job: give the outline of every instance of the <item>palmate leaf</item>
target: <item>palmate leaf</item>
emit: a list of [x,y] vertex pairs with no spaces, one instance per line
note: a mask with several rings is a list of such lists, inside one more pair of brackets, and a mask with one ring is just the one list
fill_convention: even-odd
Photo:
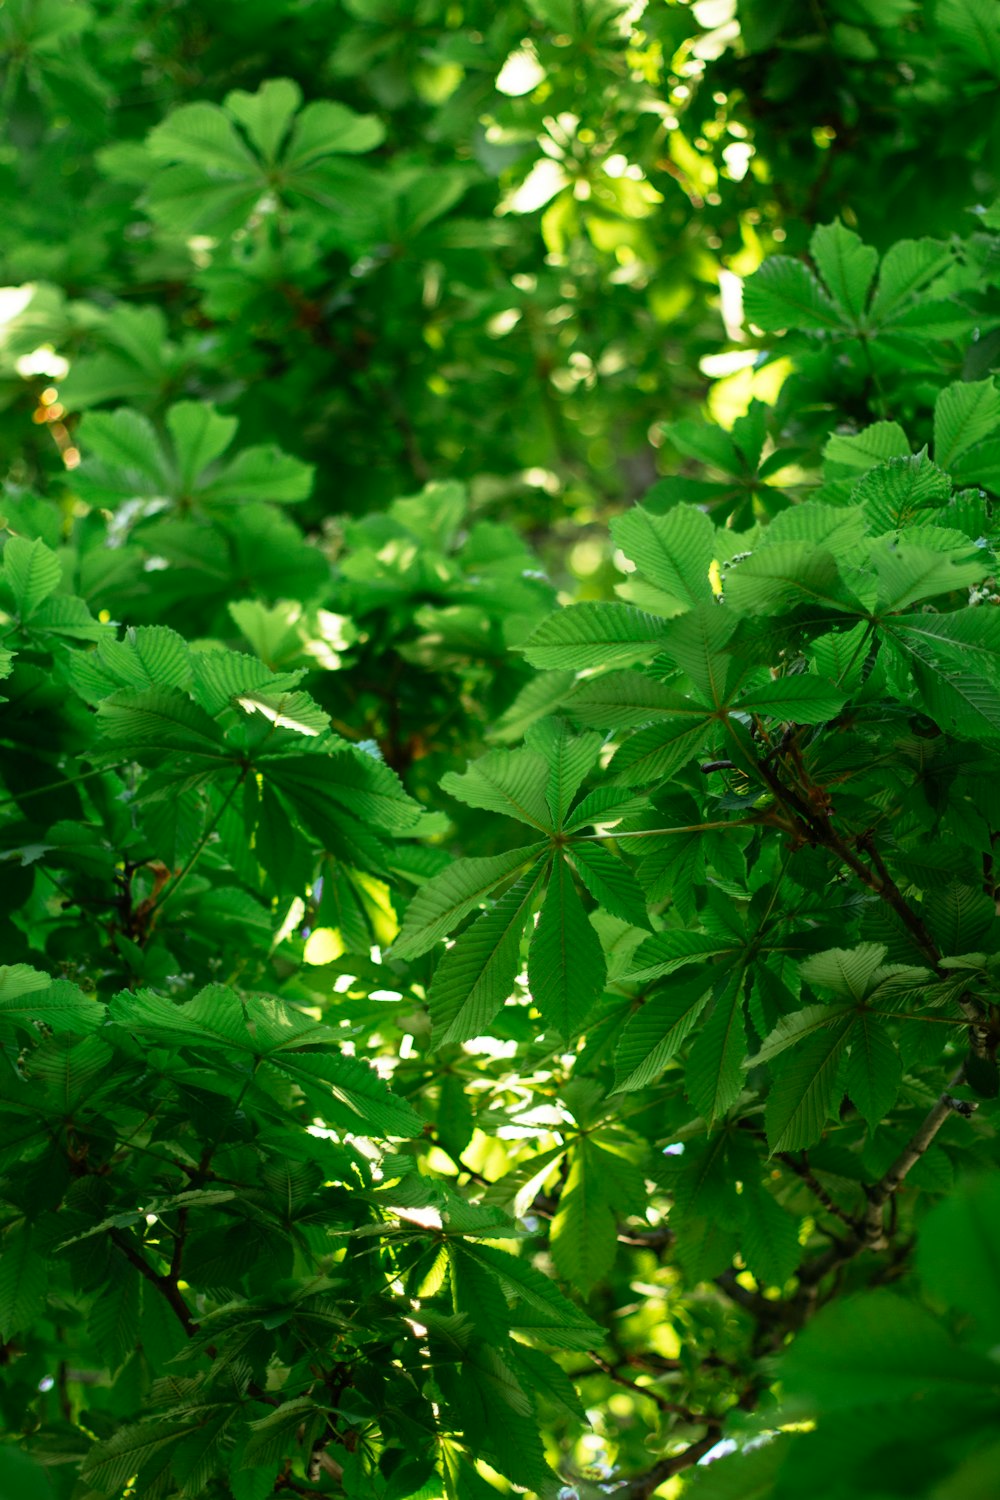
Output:
[[163,1417],[118,1428],[107,1440],[95,1444],[85,1459],[80,1474],[91,1490],[99,1494],[111,1496],[119,1492],[141,1467],[165,1448],[172,1448],[186,1437],[198,1431],[200,1419],[190,1418],[182,1422],[173,1422]]
[[655,515],[638,505],[611,522],[612,535],[617,545],[634,563],[644,577],[661,590],[674,605],[675,614],[700,603],[713,601],[709,570],[716,548],[716,529],[709,517],[693,507],[677,506],[665,515]]
[[570,606],[551,616],[536,628],[520,648],[532,666],[545,669],[571,668],[578,671],[588,668],[623,666],[650,658],[663,648],[664,620],[623,604],[582,603]]
[[513,1326],[531,1332],[553,1347],[583,1351],[597,1347],[604,1339],[603,1329],[563,1295],[550,1279],[534,1268],[527,1259],[493,1247],[465,1240],[455,1244],[456,1252],[483,1265],[498,1282],[507,1297],[516,1299],[520,1305],[512,1314]]
[[899,612],[916,602],[979,583],[992,572],[992,556],[984,549],[971,546],[946,551],[911,540],[911,536],[873,547],[870,562],[878,577],[877,610],[883,614]]
[[805,725],[819,724],[837,716],[848,699],[840,690],[817,676],[801,673],[791,675],[750,690],[741,696],[737,705],[740,710]]
[[23,1219],[10,1226],[3,1238],[0,1253],[0,1338],[8,1343],[15,1335],[29,1331],[45,1307],[48,1284],[48,1267],[30,1224]]
[[529,748],[543,757],[548,768],[545,796],[554,829],[560,830],[573,801],[586,777],[593,771],[602,745],[601,735],[593,734],[574,735],[564,720],[547,718],[535,724],[527,731],[525,738]]
[[856,1108],[871,1129],[875,1129],[896,1102],[902,1078],[902,1064],[896,1048],[884,1025],[871,1015],[863,1010],[858,1013],[851,1035],[851,1049],[845,1077],[847,1091]]
[[841,1063],[853,1030],[853,1018],[844,1018],[807,1039],[784,1064],[772,1083],[765,1112],[765,1126],[771,1153],[801,1149],[814,1145],[821,1137],[827,1121],[842,1092],[837,1086]]
[[12,595],[16,611],[22,621],[29,621],[42,603],[60,586],[62,571],[56,555],[39,539],[29,541],[21,537],[10,537],[3,548],[3,578]]
[[915,1302],[882,1289],[826,1307],[795,1342],[783,1361],[784,1378],[790,1393],[820,1404],[825,1412],[856,1410],[917,1397],[928,1400],[928,1405],[949,1395],[964,1405],[978,1385],[996,1385],[996,1365],[954,1342],[942,1320]]
[[668,1062],[675,1056],[697,1023],[708,1002],[714,977],[708,972],[700,972],[693,977],[676,981],[646,1001],[626,1024],[615,1054],[615,1094],[644,1088],[659,1076]]
[[742,1063],[746,1050],[746,1032],[743,1009],[744,972],[740,967],[715,986],[712,1012],[701,1028],[689,1055],[685,1071],[685,1088],[692,1105],[710,1124],[725,1114],[741,1092],[743,1085]]
[[507,814],[543,832],[551,830],[551,814],[545,797],[550,768],[544,756],[530,749],[508,750],[496,749],[475,761],[460,775],[450,771],[441,780],[442,789],[471,806]]
[[726,579],[725,594],[728,605],[741,612],[756,616],[768,615],[802,606],[853,613],[859,612],[858,601],[841,578],[833,553],[804,540],[767,543],[732,571]]
[[271,1054],[258,1071],[257,1077],[264,1085],[277,1074],[294,1083],[313,1104],[318,1114],[347,1129],[377,1137],[393,1136],[411,1140],[422,1134],[425,1122],[405,1100],[392,1093],[382,1078],[366,1061],[337,1052],[301,1053],[291,1051]]
[[747,323],[766,331],[780,331],[792,328],[815,332],[839,330],[843,327],[843,318],[814,275],[803,262],[784,256],[770,256],[747,280],[744,286],[743,310]]
[[650,726],[637,732],[624,741],[613,758],[612,770],[620,784],[627,786],[642,786],[667,780],[690,761],[701,750],[714,720],[710,712],[702,705],[693,702],[684,714],[674,712],[668,722]]
[[569,846],[568,852],[584,885],[601,907],[631,925],[648,929],[650,924],[644,895],[628,865],[596,843],[577,842]]
[[599,1145],[589,1137],[582,1137],[572,1149],[570,1171],[560,1195],[559,1207],[552,1225],[550,1242],[556,1267],[561,1277],[584,1297],[610,1270],[616,1254],[617,1216],[635,1206],[637,1191],[641,1199],[641,1178],[631,1163]]
[[166,497],[178,506],[211,509],[260,501],[282,504],[306,499],[312,485],[312,467],[270,445],[244,447],[226,462],[223,456],[236,436],[236,420],[222,416],[208,403],[188,401],[171,406],[165,418],[170,440],[161,443],[149,419],[125,407],[110,413],[89,411],[81,423],[80,438],[84,459],[75,483],[83,494],[98,504],[133,499],[159,501]]
[[529,949],[528,975],[531,994],[546,1024],[568,1039],[578,1032],[593,1004],[603,989],[606,976],[606,964],[598,935],[586,915],[566,859],[558,855],[553,864],[547,891]]
[[520,942],[542,875],[526,875],[510,888],[491,910],[483,913],[443,956],[435,972],[427,998],[435,1044],[463,1041],[482,1034],[511,994],[520,964]]
[[673,711],[686,709],[689,705],[683,694],[643,672],[621,670],[582,680],[564,702],[565,710],[580,723],[600,729],[614,729],[621,730],[640,727]]
[[962,382],[950,385],[940,392],[935,404],[934,419],[934,459],[941,467],[948,468],[978,442],[994,433],[1000,425],[1000,390],[991,378],[978,382]]
[[803,1256],[803,1248],[799,1242],[799,1221],[777,1203],[774,1197],[762,1187],[745,1185],[743,1195],[746,1201],[746,1211],[740,1237],[741,1252],[748,1268],[760,1284],[767,1287],[782,1287],[795,1272]]
[[836,302],[851,319],[857,320],[863,314],[878,263],[878,252],[872,247],[863,244],[859,236],[844,227],[838,220],[833,224],[817,227],[810,238],[810,253],[829,291]]
[[500,885],[536,862],[547,846],[539,843],[492,856],[456,860],[420,888],[409,905],[401,932],[393,944],[393,955],[402,958],[412,958],[428,951]]

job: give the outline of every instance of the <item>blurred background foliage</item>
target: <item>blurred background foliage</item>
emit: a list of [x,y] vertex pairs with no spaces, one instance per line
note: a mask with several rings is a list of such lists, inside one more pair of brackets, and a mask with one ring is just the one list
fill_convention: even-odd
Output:
[[[996,109],[997,58],[970,33],[954,0],[835,0],[834,4],[565,0],[496,5],[437,0],[312,0],[212,5],[10,0],[0,10],[0,62],[9,127],[0,159],[0,188],[7,208],[0,281],[40,288],[4,343],[4,436],[21,482],[51,481],[60,466],[44,426],[26,449],[23,422],[50,380],[38,346],[50,346],[71,370],[58,398],[67,415],[111,402],[135,404],[155,417],[180,396],[211,400],[320,470],[309,519],[367,512],[438,477],[472,482],[475,513],[485,518],[515,504],[523,526],[553,540],[561,568],[599,590],[600,534],[587,531],[686,460],[663,425],[708,401],[728,425],[753,395],[774,399],[784,370],[762,367],[739,325],[739,282],[773,249],[803,250],[809,226],[839,216],[873,245],[962,221],[971,203],[992,199],[1000,154]],[[329,155],[327,179],[300,192],[278,158],[240,169],[171,156],[169,112],[287,76],[307,103],[332,98],[373,119],[364,155]],[[164,164],[185,178],[186,203],[153,176]]]

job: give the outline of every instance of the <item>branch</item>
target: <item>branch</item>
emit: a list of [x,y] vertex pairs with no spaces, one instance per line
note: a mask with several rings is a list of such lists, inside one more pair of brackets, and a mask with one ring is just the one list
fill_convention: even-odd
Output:
[[802,1151],[802,1160],[797,1159],[789,1153],[778,1153],[778,1159],[805,1183],[822,1206],[856,1233],[858,1229],[857,1221],[832,1198],[816,1177],[809,1165],[806,1153]]
[[156,1272],[145,1258],[132,1246],[127,1237],[121,1231],[113,1229],[108,1232],[111,1240],[139,1273],[157,1289],[167,1302],[189,1337],[198,1332],[199,1326],[193,1319],[179,1288],[169,1275],[162,1275]]
[[718,1443],[721,1425],[713,1420],[706,1436],[693,1443],[680,1453],[661,1460],[645,1473],[636,1476],[610,1491],[613,1500],[648,1500],[663,1483],[678,1473],[695,1464]]
[[686,1421],[696,1424],[706,1420],[684,1406],[668,1401],[653,1390],[622,1374],[617,1366],[610,1363],[594,1352],[587,1355],[597,1368],[615,1383],[651,1400],[660,1411],[679,1415]]
[[874,1187],[867,1189],[868,1205],[863,1226],[861,1243],[858,1248],[885,1249],[889,1243],[883,1223],[883,1210],[885,1205],[901,1187],[909,1173],[933,1143],[935,1137],[951,1114],[956,1113],[968,1119],[978,1108],[976,1103],[955,1099],[949,1091],[962,1081],[964,1070],[962,1066],[950,1081],[948,1090],[943,1092],[911,1139],[889,1169]]

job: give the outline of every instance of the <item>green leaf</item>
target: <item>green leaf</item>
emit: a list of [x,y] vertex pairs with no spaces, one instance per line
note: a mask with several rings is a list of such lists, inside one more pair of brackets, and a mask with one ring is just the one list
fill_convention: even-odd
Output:
[[253,157],[224,113],[218,106],[205,103],[195,103],[176,108],[151,133],[147,140],[148,149],[155,159],[186,163],[231,178],[239,178],[254,170],[255,164]]
[[889,650],[912,676],[920,708],[944,729],[963,737],[990,741],[1000,736],[1000,658],[998,654],[1000,618],[990,609],[965,609],[951,614],[906,616],[884,621],[880,629],[889,639]]
[[939,0],[934,11],[934,26],[947,40],[959,48],[977,71],[986,69],[1000,77],[1000,23],[995,8],[986,0]]
[[664,976],[687,964],[712,957],[726,957],[733,961],[744,951],[741,943],[735,943],[729,938],[677,929],[658,933],[643,941],[633,956],[633,967],[627,977],[631,980],[649,980]]
[[844,1018],[810,1037],[783,1066],[771,1086],[765,1113],[765,1125],[771,1154],[810,1147],[819,1140],[839,1097],[838,1082],[841,1061],[853,1030],[853,1019]]
[[161,752],[174,751],[217,761],[223,758],[223,735],[214,720],[178,688],[151,688],[138,691],[122,690],[111,695],[98,705],[98,713],[106,739],[112,746],[124,749]]
[[46,1260],[35,1243],[32,1226],[22,1219],[11,1226],[4,1235],[0,1257],[0,1338],[9,1343],[16,1334],[29,1332],[45,1307],[48,1284],[48,1271]]
[[871,316],[874,321],[884,323],[891,319],[892,314],[909,303],[932,280],[952,263],[952,253],[947,243],[931,239],[899,240],[891,246],[882,259],[876,292],[871,307]]
[[871,560],[879,581],[877,608],[883,614],[902,611],[919,600],[932,598],[981,582],[990,572],[993,565],[990,555],[983,549],[970,546],[943,553],[938,549],[902,538],[873,548]]
[[789,1394],[818,1404],[824,1412],[859,1411],[873,1404],[884,1406],[916,1397],[931,1403],[948,1395],[961,1401],[983,1386],[996,1385],[996,1367],[953,1342],[941,1321],[914,1302],[882,1289],[823,1309],[784,1356],[783,1375]]
[[289,78],[265,80],[254,95],[242,90],[233,90],[226,96],[225,107],[245,129],[252,143],[267,160],[275,159],[292,118],[302,103],[302,92],[298,85]]
[[21,537],[10,537],[3,548],[4,578],[11,591],[21,621],[30,621],[41,603],[59,587],[62,575],[58,559],[39,538],[30,542]]
[[767,1036],[758,1051],[744,1062],[745,1067],[755,1067],[768,1062],[805,1038],[839,1023],[856,1010],[855,1006],[833,1006],[822,1004],[814,1004],[782,1016],[775,1027]]
[[21,1027],[44,1025],[56,1034],[85,1035],[101,1026],[105,1015],[104,1007],[73,984],[64,980],[53,981],[24,965],[0,967],[0,1023],[12,1021]]
[[905,431],[897,422],[881,421],[872,424],[856,434],[834,434],[827,441],[823,449],[827,470],[833,473],[845,473],[852,478],[856,479],[873,467],[895,457],[909,457],[911,449]]
[[974,1319],[983,1341],[994,1346],[1000,1336],[1000,1185],[992,1175],[979,1175],[961,1180],[954,1193],[934,1207],[921,1224],[917,1248],[917,1263],[922,1283],[935,1296]]
[[689,1056],[685,1072],[685,1090],[697,1112],[711,1124],[726,1113],[743,1088],[742,1062],[746,1051],[746,1032],[743,1014],[743,969],[736,969],[716,986],[711,1014],[700,1030]]
[[536,844],[512,850],[500,855],[456,860],[420,888],[408,907],[402,930],[393,945],[393,955],[402,958],[412,958],[426,952],[445,936],[498,886],[536,862],[546,845]]
[[584,780],[594,769],[602,744],[601,736],[594,734],[574,735],[563,720],[544,719],[529,727],[525,737],[529,748],[543,756],[549,768],[545,795],[553,826],[561,830],[567,813]]
[[712,602],[712,591],[708,576],[716,545],[716,529],[708,516],[693,507],[677,506],[665,515],[654,515],[637,505],[611,522],[611,531],[616,544],[648,580],[659,588],[674,604],[674,613],[678,613],[701,602]]
[[598,1347],[604,1339],[603,1329],[559,1291],[558,1287],[524,1258],[488,1245],[465,1241],[455,1246],[459,1253],[483,1265],[498,1282],[507,1297],[515,1299],[517,1304],[511,1315],[512,1326],[538,1337],[552,1347],[582,1351]]
[[946,503],[951,492],[951,482],[947,474],[930,461],[924,451],[916,455],[894,458],[870,470],[855,487],[851,498],[862,507],[866,519],[874,533],[901,529],[926,519]]
[[958,383],[946,387],[938,395],[934,411],[934,459],[943,468],[948,468],[977,442],[993,433],[1000,425],[1000,392],[992,378],[978,382]]
[[105,1441],[99,1442],[90,1450],[81,1467],[81,1476],[93,1491],[110,1496],[121,1490],[143,1465],[163,1450],[174,1446],[200,1426],[200,1418],[190,1418],[181,1425],[161,1417],[135,1424],[119,1427]]
[[89,1330],[111,1373],[117,1372],[132,1354],[139,1339],[139,1321],[141,1288],[139,1275],[130,1267],[121,1266],[114,1279],[103,1291],[93,1305],[89,1321]]
[[597,902],[613,915],[632,925],[648,929],[650,924],[644,895],[629,867],[620,857],[616,857],[598,844],[577,842],[568,846],[568,852],[584,885]]
[[617,1236],[617,1212],[628,1206],[630,1165],[614,1154],[602,1148],[586,1136],[573,1147],[569,1173],[560,1194],[558,1211],[552,1223],[550,1243],[557,1270],[564,1279],[585,1298],[594,1285],[605,1277],[614,1262]]
[[702,749],[714,718],[705,707],[691,702],[683,715],[675,712],[668,723],[652,725],[632,735],[623,742],[612,760],[612,770],[620,784],[627,786],[640,786],[668,780]]
[[856,1001],[864,999],[870,989],[874,974],[886,959],[886,945],[867,942],[850,949],[831,949],[810,956],[801,963],[799,969],[801,976],[811,984],[821,986]]
[[405,1100],[393,1094],[374,1068],[361,1059],[329,1051],[322,1053],[301,1053],[275,1050],[261,1066],[260,1071],[266,1078],[276,1073],[293,1080],[322,1115],[353,1130],[378,1137],[394,1136],[410,1140],[423,1134],[425,1121]]
[[626,670],[611,672],[581,681],[566,699],[564,709],[580,722],[601,729],[624,729],[643,726],[676,710],[685,710],[690,705],[683,695],[643,672]]
[[846,695],[818,677],[801,673],[787,676],[753,689],[741,696],[738,705],[739,710],[777,718],[799,724],[813,725],[823,723],[837,715],[847,701]]
[[172,406],[167,414],[166,423],[173,440],[177,461],[179,483],[183,491],[191,492],[203,470],[221,455],[229,446],[235,435],[238,424],[237,419],[220,416],[209,403],[187,401]]
[[568,862],[559,855],[554,861],[547,891],[529,949],[528,975],[531,994],[546,1024],[568,1039],[576,1035],[605,984],[606,966],[600,941],[585,912],[575,887]]
[[816,228],[810,238],[810,253],[834,299],[853,320],[857,321],[864,312],[869,292],[878,264],[878,253],[874,248],[864,245],[859,236],[844,227],[838,220],[834,223]]
[[695,977],[676,981],[643,1003],[627,1022],[615,1053],[615,1093],[627,1092],[645,1087],[661,1074],[666,1065],[676,1054],[697,1023],[708,1001],[712,988],[712,975],[700,971]]
[[496,749],[470,764],[464,774],[448,773],[441,780],[442,789],[471,806],[504,813],[545,832],[551,830],[552,822],[545,794],[549,777],[549,766],[543,755],[529,749],[514,750]]
[[729,572],[725,586],[725,596],[729,607],[756,616],[769,615],[797,607],[810,606],[823,610],[857,612],[857,602],[840,577],[834,554],[805,541],[779,542],[765,546]]
[[576,671],[593,668],[625,665],[650,658],[663,648],[664,620],[626,605],[585,603],[570,606],[551,616],[534,630],[520,648],[533,666],[545,669],[571,668]]
[[850,1055],[845,1076],[846,1087],[852,1102],[873,1131],[895,1104],[902,1079],[902,1065],[897,1050],[884,1026],[863,1010],[858,1013],[852,1032]]
[[766,331],[781,331],[791,328],[813,331],[827,331],[839,329],[842,325],[839,313],[814,275],[801,261],[780,255],[767,257],[761,267],[748,278],[744,286],[743,311],[747,323]]
[[781,1288],[795,1272],[803,1256],[803,1249],[799,1242],[799,1225],[797,1220],[777,1203],[774,1197],[762,1187],[744,1184],[746,1215],[740,1239],[741,1250],[748,1268],[762,1286]]
[[520,963],[520,940],[531,911],[541,876],[525,875],[502,896],[494,908],[478,917],[445,954],[436,969],[428,995],[428,1006],[433,1024],[435,1045],[464,1041],[482,1034],[513,992]]
[[286,453],[274,445],[248,447],[236,454],[215,477],[198,487],[198,501],[206,507],[239,505],[243,506],[262,501],[277,504],[296,503],[308,498],[313,486],[314,468]]

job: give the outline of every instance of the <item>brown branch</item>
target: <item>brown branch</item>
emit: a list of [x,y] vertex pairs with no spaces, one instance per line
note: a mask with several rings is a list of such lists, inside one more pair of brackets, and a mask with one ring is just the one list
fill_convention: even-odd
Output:
[[673,1476],[696,1463],[718,1443],[722,1425],[713,1420],[706,1436],[691,1444],[680,1453],[661,1460],[644,1473],[636,1476],[610,1491],[613,1500],[649,1500],[660,1486]]
[[817,1178],[809,1165],[806,1153],[803,1150],[801,1160],[797,1159],[789,1153],[778,1153],[778,1159],[805,1183],[822,1206],[856,1233],[858,1229],[858,1223],[847,1211],[832,1198]]
[[867,1189],[868,1205],[863,1226],[861,1248],[886,1249],[890,1241],[885,1231],[883,1216],[884,1208],[903,1184],[908,1174],[930,1147],[939,1131],[953,1112],[968,1118],[978,1107],[975,1103],[955,1099],[949,1091],[963,1081],[964,1067],[959,1069],[901,1153],[874,1187]]
[[651,1400],[661,1412],[680,1415],[686,1421],[693,1423],[703,1422],[704,1418],[692,1412],[688,1407],[668,1401],[650,1388],[641,1385],[636,1381],[621,1373],[619,1367],[610,1363],[595,1353],[590,1353],[588,1356],[597,1369],[617,1384]]
[[199,1326],[193,1319],[179,1288],[169,1275],[163,1275],[155,1271],[149,1263],[130,1243],[127,1236],[120,1231],[112,1229],[108,1233],[112,1241],[135,1269],[161,1293],[189,1337],[198,1332]]

